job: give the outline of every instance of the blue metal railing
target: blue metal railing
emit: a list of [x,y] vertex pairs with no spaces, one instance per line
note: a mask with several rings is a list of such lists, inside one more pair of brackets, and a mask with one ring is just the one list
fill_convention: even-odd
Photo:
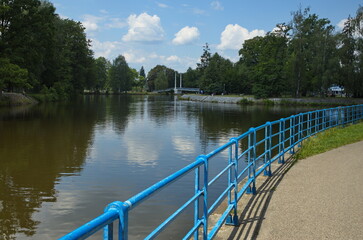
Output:
[[[104,228],[104,239],[113,239],[113,223],[118,219],[118,239],[128,239],[128,220],[129,212],[142,202],[160,190],[194,170],[195,174],[195,184],[194,195],[149,234],[145,239],[153,239],[161,232],[180,214],[189,206],[194,204],[194,224],[183,239],[193,238],[212,239],[224,223],[238,226],[237,203],[245,193],[256,194],[256,177],[263,173],[267,176],[272,176],[271,164],[277,160],[281,165],[284,161],[285,152],[293,154],[296,146],[300,146],[303,140],[317,133],[332,127],[341,126],[363,119],[363,105],[352,106],[332,108],[302,113],[275,121],[266,123],[260,126],[251,129],[237,137],[231,138],[229,142],[206,155],[201,155],[192,163],[136,195],[124,202],[117,201],[108,205],[103,214],[61,238],[62,240],[71,239],[84,239]],[[208,188],[218,180],[223,174],[228,174],[228,185],[213,203],[209,204],[208,193]],[[228,165],[210,180],[208,170],[213,158],[228,150]],[[228,201],[228,205],[214,226],[209,230],[208,218],[226,197]],[[248,164],[240,170],[240,161]],[[245,184],[240,188],[239,183],[246,178]]]

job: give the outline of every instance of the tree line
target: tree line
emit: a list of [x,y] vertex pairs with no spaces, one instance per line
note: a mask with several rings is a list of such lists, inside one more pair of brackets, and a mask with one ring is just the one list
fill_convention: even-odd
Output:
[[[330,21],[310,12],[308,8],[300,9],[292,14],[292,20],[288,23],[277,24],[276,28],[265,35],[246,40],[239,51],[239,61],[234,63],[216,53],[212,54],[207,43],[203,47],[203,52],[195,69],[189,68],[183,75],[183,87],[198,87],[206,93],[225,93],[252,94],[259,98],[283,96],[325,96],[329,87],[335,84],[344,87],[349,96],[363,97],[363,83],[362,79],[363,69],[363,7],[359,6],[355,16],[347,18],[342,31],[336,31]],[[163,65],[157,65],[148,72],[147,77],[143,67],[138,71],[129,67],[125,57],[120,55],[111,62],[103,57],[94,58],[90,40],[86,38],[85,29],[80,22],[62,18],[57,14],[54,6],[49,1],[31,0],[0,0],[0,90],[11,91],[24,91],[49,95],[55,100],[66,99],[75,94],[80,94],[87,90],[94,92],[109,92],[118,93],[131,91],[151,91],[173,87],[176,71]]]
[[[321,18],[316,14],[310,13],[310,8],[302,9],[292,13],[292,20],[288,23],[277,24],[275,29],[264,36],[259,36],[245,41],[239,52],[240,60],[234,63],[216,53],[212,54],[207,42],[203,48],[203,53],[195,69],[189,68],[183,75],[183,86],[188,87],[198,87],[207,93],[235,93],[252,94],[256,97],[261,98],[287,96],[299,97],[306,96],[327,96],[329,87],[335,85],[343,87],[348,96],[357,97],[363,97],[363,7],[359,6],[355,16],[347,18],[341,31],[337,31],[327,18]],[[153,90],[160,88],[159,82],[164,82],[164,88],[173,86],[173,71],[164,66],[156,66],[149,73],[147,77],[148,89]]]
[[[70,19],[64,19],[55,13],[55,8],[49,1],[31,0],[0,0],[0,90],[13,91],[27,91],[35,93],[41,93],[52,96],[53,100],[66,99],[75,94],[80,94],[86,89],[97,91],[102,89],[111,88],[118,91],[129,90],[131,79],[136,79],[136,70],[130,69],[122,56],[118,57],[112,65],[104,58],[94,58],[90,40],[86,38],[85,29],[81,23]],[[123,79],[122,84],[116,82],[121,78]]]

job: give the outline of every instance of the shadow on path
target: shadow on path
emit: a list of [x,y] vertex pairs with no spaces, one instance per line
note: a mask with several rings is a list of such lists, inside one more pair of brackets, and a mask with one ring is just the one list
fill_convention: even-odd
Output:
[[288,170],[292,167],[296,160],[291,157],[286,159],[284,164],[275,163],[271,165],[273,173],[272,177],[260,176],[256,179],[257,194],[255,195],[245,194],[240,200],[238,204],[238,216],[240,225],[237,227],[224,225],[217,234],[216,239],[226,239],[230,240],[235,239],[256,239],[263,221],[271,199],[277,186],[278,186]]

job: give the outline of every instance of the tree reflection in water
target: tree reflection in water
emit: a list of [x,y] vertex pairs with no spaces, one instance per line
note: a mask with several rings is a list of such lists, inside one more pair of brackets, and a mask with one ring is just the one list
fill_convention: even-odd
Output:
[[[52,105],[36,106],[31,109],[23,108],[0,115],[0,234],[0,238],[15,239],[17,234],[21,233],[31,237],[35,232],[39,222],[32,219],[32,215],[40,208],[43,202],[56,202],[57,196],[55,185],[62,173],[77,174],[81,171],[89,147],[92,143],[92,133],[95,122],[105,116],[92,108],[96,106],[85,103],[82,108],[69,105],[56,104]],[[99,110],[105,109],[100,106]]]

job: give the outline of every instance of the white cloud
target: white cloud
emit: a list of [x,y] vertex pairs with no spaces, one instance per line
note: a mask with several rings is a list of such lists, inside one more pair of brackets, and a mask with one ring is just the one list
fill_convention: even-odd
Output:
[[57,15],[62,19],[70,19],[68,16],[60,14]]
[[125,51],[122,54],[125,58],[128,63],[133,63],[138,64],[142,63],[145,64],[154,64],[154,65],[165,62],[166,57],[162,55],[158,55],[158,54],[154,52],[150,53],[144,51],[140,49],[129,49]]
[[124,52],[123,55],[128,63],[144,63],[146,61],[146,57],[142,56],[138,56],[138,54],[137,54],[132,51],[126,51],[128,52]]
[[212,4],[211,5],[213,9],[218,10],[224,10],[224,8],[220,2],[218,1],[214,1],[210,3]]
[[108,11],[104,9],[102,9],[101,8],[100,13],[104,14],[108,14]]
[[155,59],[164,59],[165,57],[164,56],[160,56],[154,52],[154,53],[149,54],[148,58]]
[[96,31],[97,31],[99,27],[98,26],[98,21],[99,23],[102,19],[103,18],[91,15],[84,15],[83,18],[84,20],[82,22],[83,26],[85,27],[87,32]]
[[172,41],[173,44],[177,45],[181,45],[188,44],[194,41],[199,38],[200,34],[198,29],[199,28],[186,26],[187,27],[182,28],[179,32],[175,34],[175,38]]
[[221,34],[221,42],[217,47],[218,49],[223,50],[229,49],[233,50],[237,50],[241,48],[244,41],[253,38],[257,36],[263,36],[266,34],[264,30],[260,30],[256,29],[250,32],[245,28],[242,27],[237,24],[233,25],[234,24],[230,24],[225,27],[225,29]]
[[110,21],[110,23],[106,24],[106,27],[111,28],[123,28],[127,26],[127,24],[124,20],[123,22],[120,18],[111,18]]
[[114,58],[118,55],[118,51],[119,53],[123,48],[123,46],[121,42],[113,41],[114,42],[109,41],[101,42],[95,39],[91,39],[91,44],[93,52],[94,50],[95,56],[96,58],[101,56],[109,59]]
[[173,56],[169,56],[168,58],[165,59],[169,62],[179,62],[180,60],[181,59],[177,56],[175,55],[171,55]]
[[128,17],[128,21],[129,29],[127,34],[122,37],[123,41],[130,42],[134,41],[135,42],[159,42],[163,40],[164,36],[164,31],[162,27],[160,22],[160,18],[156,15],[151,16],[146,13],[141,13],[143,14],[137,15],[133,14]]
[[343,30],[345,22],[349,19],[342,19],[337,25],[337,26],[339,30]]
[[161,3],[157,2],[157,5],[161,8],[168,8],[168,5]]

